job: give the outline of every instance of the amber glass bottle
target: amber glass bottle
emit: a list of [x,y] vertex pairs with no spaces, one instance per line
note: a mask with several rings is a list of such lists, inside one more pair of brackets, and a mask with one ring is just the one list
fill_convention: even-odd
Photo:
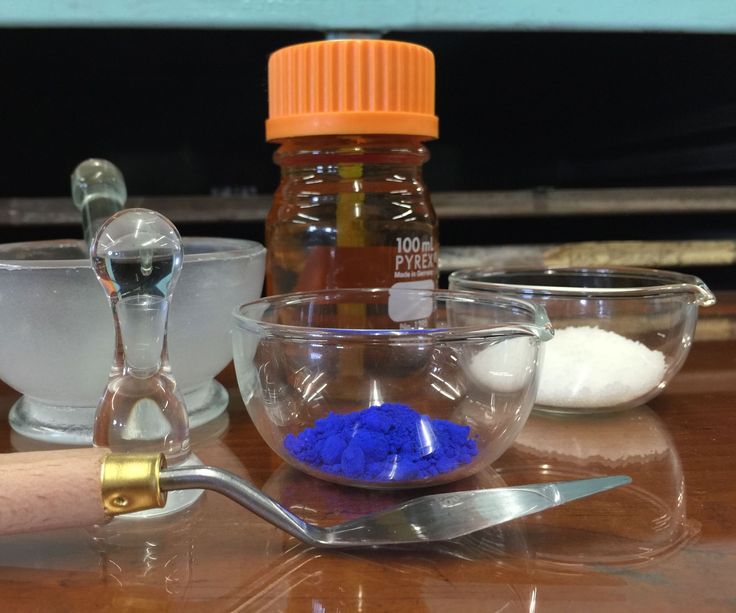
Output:
[[337,287],[436,287],[438,272],[437,222],[422,175],[422,165],[430,157],[423,142],[437,136],[437,119],[434,115],[434,68],[432,52],[416,45],[380,40],[337,40],[286,47],[272,55],[269,64],[269,118],[267,122],[267,138],[280,144],[274,158],[283,173],[266,224],[268,294]]

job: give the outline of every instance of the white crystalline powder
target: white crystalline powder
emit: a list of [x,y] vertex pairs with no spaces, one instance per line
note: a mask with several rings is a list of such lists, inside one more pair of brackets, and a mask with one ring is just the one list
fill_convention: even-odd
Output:
[[545,352],[541,370],[540,383],[536,402],[541,405],[572,408],[588,408],[607,407],[628,402],[647,393],[659,384],[665,373],[665,358],[662,352],[650,349],[641,343],[624,337],[616,333],[589,326],[572,327],[556,330],[553,338],[545,344]]

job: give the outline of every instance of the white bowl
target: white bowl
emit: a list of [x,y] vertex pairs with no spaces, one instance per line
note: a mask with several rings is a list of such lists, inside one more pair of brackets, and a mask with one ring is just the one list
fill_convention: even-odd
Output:
[[[113,354],[113,320],[106,296],[91,267],[84,241],[61,240],[19,243],[0,245],[0,378],[24,395],[11,409],[10,422],[15,431],[33,438],[75,444],[90,444],[96,405],[106,385]],[[253,241],[217,238],[184,238],[184,266],[173,296],[169,325],[169,354],[173,372],[187,405],[191,427],[196,427],[218,416],[228,404],[227,391],[213,379],[231,360],[231,313],[236,306],[260,296],[264,277],[265,247]]]

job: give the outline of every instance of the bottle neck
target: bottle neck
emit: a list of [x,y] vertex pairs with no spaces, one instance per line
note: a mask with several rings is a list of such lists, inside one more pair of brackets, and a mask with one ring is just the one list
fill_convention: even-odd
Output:
[[420,172],[421,165],[429,159],[429,152],[419,136],[391,135],[348,136],[336,135],[292,138],[282,141],[274,156],[275,163],[281,167],[283,172],[311,170],[315,172],[329,172],[329,167],[334,167],[337,173],[338,166],[346,164],[385,165],[410,168],[414,167],[416,172]]

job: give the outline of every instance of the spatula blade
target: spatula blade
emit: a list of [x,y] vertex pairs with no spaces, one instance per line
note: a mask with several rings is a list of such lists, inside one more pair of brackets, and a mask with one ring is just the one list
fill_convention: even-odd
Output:
[[430,495],[418,498],[398,506],[328,528],[328,540],[331,545],[385,545],[449,540],[598,493],[631,483],[631,478],[626,475],[579,480]]

